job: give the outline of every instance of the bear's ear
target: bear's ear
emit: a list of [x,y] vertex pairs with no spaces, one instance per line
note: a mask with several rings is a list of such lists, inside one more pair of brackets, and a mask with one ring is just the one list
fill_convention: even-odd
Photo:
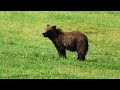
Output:
[[47,24],[47,28],[48,27],[51,25]]
[[56,29],[56,25],[51,27],[54,29]]

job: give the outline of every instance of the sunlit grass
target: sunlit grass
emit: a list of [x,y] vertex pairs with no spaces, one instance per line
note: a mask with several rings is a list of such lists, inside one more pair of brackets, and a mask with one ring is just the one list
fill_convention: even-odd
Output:
[[[120,42],[120,12],[109,12],[105,11],[103,12],[99,12],[91,11],[93,12],[83,11],[41,11],[37,12],[29,11],[19,11],[5,12],[1,11],[0,14],[0,70],[0,78],[35,78],[46,78],[44,79],[51,78],[60,78],[64,79],[75,78],[82,79],[80,78],[97,79],[101,78],[100,79],[104,78],[111,79],[115,78],[116,79],[120,78],[120,71],[119,73],[120,67],[120,50],[119,46]],[[89,49],[86,57],[86,61],[82,62],[76,59],[77,58],[77,54],[78,53],[74,52],[67,51],[67,59],[61,58],[60,59],[55,48],[51,41],[48,39],[43,37],[42,34],[47,24],[57,25],[57,27],[62,29],[65,31],[80,31],[84,33],[88,36],[89,42]]]

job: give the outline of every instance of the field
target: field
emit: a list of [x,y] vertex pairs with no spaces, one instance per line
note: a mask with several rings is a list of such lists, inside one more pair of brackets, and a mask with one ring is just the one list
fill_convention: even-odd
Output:
[[[60,11],[1,11],[0,14],[0,78],[3,79],[120,79],[120,12],[116,11]],[[86,56],[86,61],[81,61],[77,60],[77,54],[78,53],[74,52],[67,51],[67,59],[61,58],[59,57],[55,48],[51,41],[48,39],[43,37],[42,33],[46,27],[47,24],[54,25],[55,25],[59,28],[63,29],[65,31],[80,31],[84,33],[88,36],[89,42],[89,48],[88,52]]]

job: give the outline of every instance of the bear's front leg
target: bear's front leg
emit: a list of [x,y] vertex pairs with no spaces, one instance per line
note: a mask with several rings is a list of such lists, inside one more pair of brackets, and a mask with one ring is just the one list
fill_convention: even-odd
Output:
[[57,48],[59,56],[62,57],[66,58],[66,51],[64,47],[59,47]]

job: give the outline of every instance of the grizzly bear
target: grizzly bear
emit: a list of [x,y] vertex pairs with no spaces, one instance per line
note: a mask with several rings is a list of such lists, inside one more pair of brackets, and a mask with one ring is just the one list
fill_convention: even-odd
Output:
[[83,61],[85,60],[85,56],[88,50],[88,40],[87,36],[80,32],[76,31],[69,32],[65,32],[61,29],[56,28],[56,26],[52,26],[48,25],[47,26],[44,33],[42,33],[44,37],[47,37],[52,41],[56,48],[58,52],[59,56],[62,56],[66,58],[66,49],[72,51],[77,51],[78,55],[78,59]]

